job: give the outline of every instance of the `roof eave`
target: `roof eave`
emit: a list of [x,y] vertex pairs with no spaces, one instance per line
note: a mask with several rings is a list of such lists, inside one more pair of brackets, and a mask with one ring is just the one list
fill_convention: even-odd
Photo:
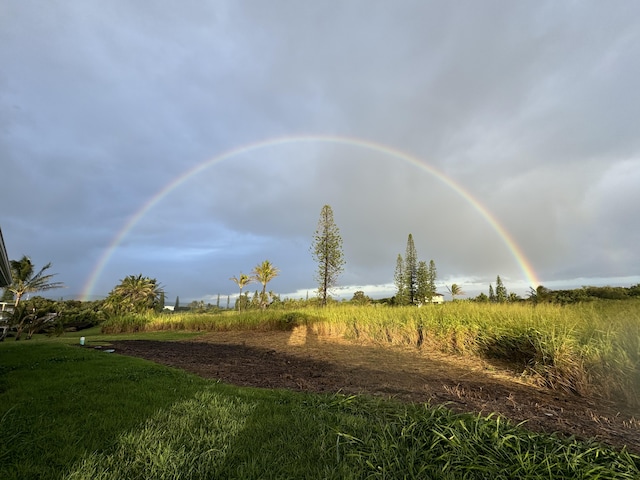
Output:
[[2,234],[2,230],[0,228],[0,288],[5,287],[12,284],[13,280],[12,278],[10,265],[4,241]]

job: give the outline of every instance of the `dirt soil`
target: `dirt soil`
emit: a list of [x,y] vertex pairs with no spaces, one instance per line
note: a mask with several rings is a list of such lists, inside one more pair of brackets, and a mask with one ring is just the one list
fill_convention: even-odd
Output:
[[525,421],[528,429],[584,439],[593,438],[602,443],[619,448],[626,446],[629,451],[640,454],[640,414],[610,401],[587,398],[534,386],[510,371],[482,360],[456,357],[414,349],[349,342],[343,339],[317,336],[305,327],[298,327],[292,331],[242,332],[218,332],[206,334],[190,341],[171,342],[140,340],[111,342],[111,347],[119,354],[138,357],[185,370],[201,376],[241,386],[329,393],[360,394],[388,397],[407,402],[429,402],[433,405],[447,403],[448,407],[457,412],[497,413],[518,423]]

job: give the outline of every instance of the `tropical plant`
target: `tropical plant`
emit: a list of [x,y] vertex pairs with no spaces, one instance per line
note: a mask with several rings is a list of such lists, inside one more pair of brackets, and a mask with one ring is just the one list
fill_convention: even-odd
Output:
[[15,296],[15,306],[17,307],[25,293],[30,293],[50,290],[64,287],[63,282],[52,282],[51,280],[55,274],[44,274],[52,266],[50,261],[35,274],[35,268],[29,257],[24,256],[19,260],[11,260],[10,264],[12,272],[13,283],[6,288]]
[[475,297],[474,301],[481,303],[486,303],[490,302],[490,300],[488,296],[484,293],[482,292],[476,297]]
[[[243,288],[247,285],[254,281],[254,278],[242,273],[240,273],[239,277],[231,277],[230,280],[234,282],[239,288],[239,300],[241,299],[242,295]],[[242,308],[242,302],[238,301],[238,310],[240,311]]]
[[0,302],[3,302],[12,303],[14,299],[14,294],[7,288],[3,288],[3,292],[1,297],[0,298]]
[[535,304],[546,302],[551,300],[552,291],[545,287],[541,285],[535,288],[531,287],[529,288],[528,299]]
[[131,275],[121,280],[121,283],[112,290],[105,301],[105,310],[114,315],[118,315],[126,313],[143,313],[147,311],[157,309],[160,304],[163,290],[156,280],[139,274],[138,276]]
[[462,290],[460,286],[454,283],[450,286],[447,286],[447,289],[450,294],[452,298],[454,301],[456,296],[464,295],[466,293],[462,291]]
[[316,276],[318,283],[318,293],[322,306],[326,306],[328,293],[337,283],[338,276],[342,271],[345,263],[342,248],[342,239],[333,218],[333,211],[329,205],[324,205],[322,209],[311,249],[313,258],[318,264],[318,268]]
[[31,339],[33,335],[46,325],[56,321],[61,325],[58,311],[59,307],[58,302],[40,297],[36,297],[21,303],[15,307],[12,317],[12,322],[16,329],[15,341],[20,340],[23,330],[27,330],[27,340]]
[[353,296],[351,300],[351,303],[353,303],[357,305],[368,305],[372,303],[372,299],[366,295],[365,295],[364,291],[356,291]]
[[266,285],[279,274],[279,269],[272,264],[268,259],[259,264],[253,269],[252,273],[255,277],[256,281],[262,284],[263,286],[260,298],[260,308],[265,309],[268,303],[266,291]]

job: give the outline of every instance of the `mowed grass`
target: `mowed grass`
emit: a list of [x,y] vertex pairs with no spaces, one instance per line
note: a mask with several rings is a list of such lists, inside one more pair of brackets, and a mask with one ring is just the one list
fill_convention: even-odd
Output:
[[621,301],[600,301],[564,306],[548,304],[533,305],[529,303],[499,304],[464,302],[447,302],[442,305],[428,305],[421,308],[411,307],[359,306],[338,304],[324,309],[308,308],[291,311],[283,310],[228,312],[221,314],[186,314],[133,316],[113,319],[102,327],[108,333],[147,331],[177,332],[191,331],[289,329],[297,325],[306,325],[320,335],[335,335],[346,338],[392,345],[401,345],[462,355],[494,359],[511,364],[514,370],[540,385],[581,395],[621,401],[632,407],[640,407],[640,299]]
[[[455,414],[443,407],[401,404],[358,396],[318,395],[234,387],[141,360],[76,346],[78,335],[69,338],[0,343],[0,479],[85,479],[316,478],[457,478],[477,479],[548,478],[640,478],[640,458],[627,452],[529,432],[521,426],[514,426],[499,418]],[[144,334],[144,338],[156,338],[157,334]]]

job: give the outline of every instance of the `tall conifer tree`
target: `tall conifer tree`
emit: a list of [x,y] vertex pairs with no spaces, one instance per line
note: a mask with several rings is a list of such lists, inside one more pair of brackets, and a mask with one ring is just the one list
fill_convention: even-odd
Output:
[[417,254],[413,239],[412,234],[408,235],[406,250],[404,274],[405,276],[405,289],[407,301],[409,304],[413,304],[417,303],[418,298],[418,265]]
[[507,291],[506,287],[504,286],[502,281],[499,275],[498,274],[496,281],[495,298],[496,296],[495,300],[500,303],[506,302],[508,298]]
[[402,305],[406,304],[406,290],[404,270],[404,261],[401,254],[398,254],[397,259],[395,272],[394,277],[394,281],[397,289],[396,293],[396,297],[395,304]]
[[342,239],[340,235],[339,230],[334,221],[332,208],[328,205],[323,205],[321,212],[320,217],[311,248],[311,252],[314,260],[318,262],[318,269],[316,275],[316,279],[318,282],[318,293],[322,307],[326,305],[328,293],[331,289],[337,285],[338,276],[342,272],[345,262],[342,249]]
[[431,303],[433,298],[436,294],[436,284],[435,284],[437,277],[437,271],[435,263],[433,259],[430,260],[427,272],[428,283],[427,292],[427,301]]
[[431,259],[428,265],[425,261],[420,261],[418,264],[417,274],[418,282],[418,287],[417,291],[418,303],[431,303],[437,292],[435,282],[437,275],[436,267],[434,261]]
[[419,261],[417,269],[417,303],[422,304],[429,299],[429,284],[428,269],[427,265],[425,261]]

